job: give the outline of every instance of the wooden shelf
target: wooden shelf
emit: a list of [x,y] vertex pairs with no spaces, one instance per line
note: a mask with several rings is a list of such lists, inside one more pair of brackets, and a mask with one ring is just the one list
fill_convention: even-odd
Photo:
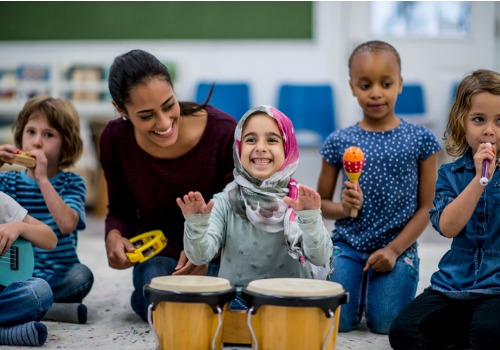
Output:
[[[13,64],[0,64],[0,121],[8,121],[13,120],[33,93],[44,94],[57,98],[67,98],[72,102],[79,113],[82,122],[90,118],[97,118],[101,117],[112,118],[115,114],[109,96],[106,73],[106,65],[93,62],[87,63],[78,61],[72,62],[41,62],[33,66],[33,70],[36,74],[36,68],[46,69],[47,74],[39,80],[33,79],[21,79],[17,71],[21,67],[26,71],[26,75],[30,74],[31,65],[18,64],[16,68]],[[12,94],[12,98],[4,96]],[[91,74],[86,74],[86,68]]]

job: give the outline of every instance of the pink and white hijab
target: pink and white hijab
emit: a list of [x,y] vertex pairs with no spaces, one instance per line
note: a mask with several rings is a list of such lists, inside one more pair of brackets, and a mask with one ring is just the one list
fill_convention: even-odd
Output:
[[[224,191],[232,208],[237,215],[250,222],[257,227],[269,233],[284,232],[288,247],[289,254],[304,264],[305,259],[300,236],[300,231],[296,221],[296,213],[282,200],[286,196],[297,199],[299,183],[291,177],[297,168],[299,159],[299,152],[294,129],[291,120],[285,115],[274,107],[264,105],[253,108],[246,112],[237,125],[235,132],[235,141],[233,149],[233,155],[235,166],[233,173],[235,180],[227,185]],[[246,171],[242,165],[240,155],[242,131],[247,119],[258,113],[264,113],[275,119],[284,141],[285,161],[281,168],[270,177],[264,180],[258,179]]]

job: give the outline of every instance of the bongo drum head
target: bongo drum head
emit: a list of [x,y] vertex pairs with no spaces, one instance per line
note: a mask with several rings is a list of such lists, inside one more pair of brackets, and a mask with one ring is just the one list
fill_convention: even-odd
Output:
[[289,278],[275,278],[273,279],[267,279],[255,280],[249,283],[247,287],[248,291],[259,293],[267,295],[290,297],[304,297],[327,296],[335,295],[344,293],[343,286],[337,283],[324,280]]
[[216,314],[218,308],[224,305],[234,298],[236,294],[235,288],[231,286],[229,281],[223,278],[208,276],[180,275],[178,276],[163,276],[152,278],[151,283],[144,286],[144,294],[148,302],[156,306],[162,302],[204,303],[209,305]]
[[323,310],[328,318],[330,310],[335,310],[339,305],[347,302],[348,298],[348,294],[340,284],[330,281],[310,279],[288,278],[276,278],[272,279],[267,279],[255,280],[249,283],[242,291],[242,297],[253,309],[252,313],[256,313],[258,308],[263,305],[286,306],[309,307],[317,307]]
[[165,291],[195,293],[214,292],[225,291],[231,289],[231,286],[229,281],[223,278],[208,276],[181,275],[177,276],[162,276],[153,278],[149,286],[152,288]]

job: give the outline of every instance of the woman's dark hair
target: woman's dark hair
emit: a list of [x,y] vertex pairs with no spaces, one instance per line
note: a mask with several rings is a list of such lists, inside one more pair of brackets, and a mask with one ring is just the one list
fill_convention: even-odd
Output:
[[[110,68],[108,83],[111,96],[117,107],[122,110],[126,111],[125,105],[130,102],[130,90],[137,85],[144,84],[155,78],[160,78],[164,80],[173,88],[172,80],[167,67],[154,56],[146,51],[136,49],[130,51],[115,58]],[[181,115],[189,115],[199,111],[207,106],[212,94],[213,85],[206,99],[201,105],[195,102],[179,102],[181,111]]]

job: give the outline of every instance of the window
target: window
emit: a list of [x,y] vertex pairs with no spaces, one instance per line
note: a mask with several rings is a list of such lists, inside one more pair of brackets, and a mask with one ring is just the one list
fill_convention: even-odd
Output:
[[467,36],[469,33],[470,2],[454,1],[439,2],[435,1],[378,1],[371,4],[371,30],[374,35],[379,35],[403,37],[449,38],[461,38]]

